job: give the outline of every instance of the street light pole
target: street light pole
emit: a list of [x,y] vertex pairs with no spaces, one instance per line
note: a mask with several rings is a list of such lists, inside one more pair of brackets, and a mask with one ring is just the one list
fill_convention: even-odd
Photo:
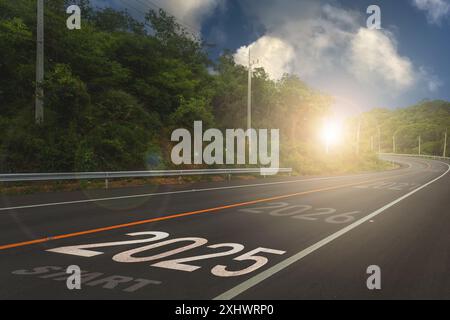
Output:
[[35,120],[37,124],[42,124],[44,120],[44,107],[43,100],[44,94],[42,86],[44,78],[44,0],[37,0],[37,33],[36,68],[36,81],[35,104]]

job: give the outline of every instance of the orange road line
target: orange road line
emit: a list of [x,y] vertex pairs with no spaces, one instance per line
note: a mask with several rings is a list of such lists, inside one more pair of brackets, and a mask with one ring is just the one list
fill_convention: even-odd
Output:
[[205,209],[193,211],[177,214],[138,221],[122,224],[99,228],[78,232],[65,234],[44,238],[21,242],[3,245],[0,246],[0,250],[4,250],[19,247],[48,242],[51,241],[69,238],[106,231],[141,225],[155,222],[168,220],[205,213],[215,212],[238,207],[273,201],[320,192],[333,190],[377,181],[391,178],[403,175],[403,174],[400,175],[396,175],[392,177],[386,177],[355,183],[346,184],[337,186],[318,189],[274,197],[266,198],[245,202]]

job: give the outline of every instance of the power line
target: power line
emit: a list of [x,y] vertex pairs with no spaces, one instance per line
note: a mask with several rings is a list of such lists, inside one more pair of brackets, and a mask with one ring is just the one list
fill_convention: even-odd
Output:
[[152,8],[156,9],[160,9],[164,11],[175,18],[177,24],[178,24],[188,31],[199,41],[206,41],[209,39],[204,39],[200,31],[196,31],[195,28],[184,22],[180,22],[182,20],[165,9],[155,4],[154,2],[147,0],[148,3],[142,2],[146,0],[133,0],[140,4],[145,6],[144,11],[136,7],[137,6],[130,5],[129,1],[125,2],[124,0],[119,0],[123,5],[126,12],[128,9],[132,9],[137,14],[142,16],[143,21],[142,22],[146,27],[152,28],[151,24],[148,23],[146,18],[147,16],[145,9],[150,10],[152,6]]
[[184,27],[188,30],[194,33],[198,36],[200,33],[200,31],[196,28],[187,23],[175,15],[171,12],[166,9],[159,6],[153,2],[149,0],[134,0],[144,5],[150,6],[157,9],[160,9],[168,13],[169,15],[174,17],[177,21],[177,23]]
[[[134,0],[141,4],[145,6],[145,9],[150,10],[150,6],[156,9],[160,9],[166,12],[171,16],[173,16],[176,20],[176,22],[186,30],[190,32],[196,37],[200,39],[201,35],[199,31],[195,31],[193,27],[187,24],[179,21],[182,19],[180,19],[169,12],[165,9],[158,6],[152,2],[148,3],[145,3],[139,0]],[[124,5],[124,7],[126,11],[130,8],[136,13],[143,16],[143,22],[145,26],[151,27],[151,26],[147,21],[146,16],[146,12],[131,5],[122,0],[118,0]]]
[[144,13],[140,10],[135,7],[130,5],[130,4],[125,3],[125,1],[121,0],[119,0],[125,7],[125,11],[128,11],[128,8],[125,6],[128,6],[132,9],[137,13],[144,16],[143,17],[144,22],[143,20],[144,25],[150,26],[149,25],[147,22],[145,18],[146,14]]

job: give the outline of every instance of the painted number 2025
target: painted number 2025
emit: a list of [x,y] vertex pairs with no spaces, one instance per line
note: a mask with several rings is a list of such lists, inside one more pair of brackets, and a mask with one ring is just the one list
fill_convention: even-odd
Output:
[[[124,263],[135,263],[152,262],[151,266],[156,267],[175,270],[190,272],[200,269],[202,267],[191,264],[187,264],[192,262],[237,254],[244,250],[244,245],[236,243],[224,243],[207,246],[210,249],[219,249],[218,252],[203,255],[174,259],[164,260],[165,258],[206,245],[208,241],[204,238],[192,237],[180,238],[165,240],[170,235],[165,232],[150,231],[126,234],[131,237],[142,236],[149,236],[148,238],[116,242],[101,243],[80,245],[60,247],[47,250],[51,252],[84,257],[92,257],[104,254],[104,252],[91,250],[94,249],[134,244],[151,243],[147,245],[119,253],[113,256],[113,261]],[[243,262],[246,266],[250,260],[254,263],[249,266],[239,270],[230,270],[226,265],[217,265],[211,269],[211,273],[216,276],[223,277],[231,277],[244,275],[253,272],[267,264],[269,260],[260,254],[272,254],[281,255],[285,253],[284,251],[260,247],[234,258],[235,261]],[[177,243],[187,243],[181,247],[157,254],[148,256],[137,255],[150,250],[165,246],[168,246]]]

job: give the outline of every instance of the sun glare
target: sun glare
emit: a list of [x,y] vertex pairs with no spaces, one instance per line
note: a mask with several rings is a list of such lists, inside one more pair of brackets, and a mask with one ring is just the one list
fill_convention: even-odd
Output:
[[321,137],[324,142],[327,146],[327,147],[338,144],[340,142],[342,133],[342,128],[341,124],[337,121],[336,120],[332,121],[328,120],[324,124],[321,131]]

